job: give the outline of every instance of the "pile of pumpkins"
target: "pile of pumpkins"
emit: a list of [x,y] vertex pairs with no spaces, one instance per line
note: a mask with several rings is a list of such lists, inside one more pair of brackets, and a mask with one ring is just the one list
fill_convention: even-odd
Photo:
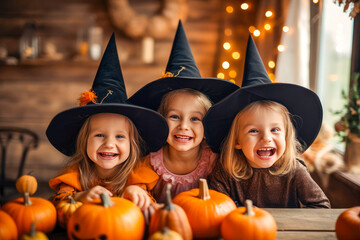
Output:
[[[58,204],[56,208],[50,201],[40,198],[30,197],[37,189],[37,181],[33,176],[23,175],[16,183],[17,190],[25,196],[12,200],[3,205],[0,211],[0,239],[48,239],[46,234],[52,232],[57,223],[66,230],[69,239],[144,239],[146,225],[144,217],[140,209],[130,201],[122,198],[101,195],[101,199],[88,203],[83,204],[70,197]],[[213,190],[209,190],[205,179],[201,179],[199,187],[179,194],[173,200],[170,193],[171,185],[167,185],[166,198],[166,203],[163,207],[156,210],[149,223],[148,230],[149,240],[159,240],[170,239],[174,240],[209,239],[221,238],[226,239],[276,239],[277,224],[271,214],[261,208],[253,207],[251,201],[247,200],[244,207],[237,208],[232,199],[226,195]],[[360,207],[354,207],[343,212],[336,221],[336,232],[338,239],[360,239]]]

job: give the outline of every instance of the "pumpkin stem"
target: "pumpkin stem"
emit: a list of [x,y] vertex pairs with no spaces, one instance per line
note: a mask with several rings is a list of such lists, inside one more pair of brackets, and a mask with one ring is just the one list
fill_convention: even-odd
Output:
[[76,202],[72,196],[70,194],[68,197],[70,200],[70,204],[75,204]]
[[243,214],[250,216],[254,216],[255,214],[253,210],[253,202],[250,200],[246,200],[245,202],[246,212]]
[[114,205],[114,201],[113,203],[110,198],[107,194],[103,193],[101,193],[101,196],[100,194],[102,205],[105,207],[110,207]]
[[36,222],[35,221],[31,223],[30,231],[29,236],[31,237],[35,237],[36,235]]
[[24,195],[24,204],[25,206],[29,206],[33,204],[32,203],[30,199],[30,195],[29,192],[25,192]]
[[171,188],[172,186],[169,182],[166,187],[166,203],[164,207],[162,208],[169,211],[170,210],[174,210],[175,208],[174,204],[172,203],[171,192]]
[[211,198],[209,192],[208,185],[206,179],[201,178],[199,183],[199,195],[198,197],[203,200],[206,200]]

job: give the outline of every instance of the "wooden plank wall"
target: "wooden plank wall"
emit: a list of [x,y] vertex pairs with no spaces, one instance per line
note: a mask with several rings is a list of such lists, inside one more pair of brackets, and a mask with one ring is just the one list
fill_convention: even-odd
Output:
[[[35,22],[43,45],[50,42],[56,46],[57,51],[66,57],[60,61],[52,61],[45,59],[40,59],[33,61],[21,61],[16,65],[10,66],[0,62],[0,126],[16,126],[28,128],[36,132],[40,138],[40,146],[35,150],[30,152],[26,165],[25,172],[30,172],[41,181],[46,181],[57,174],[67,158],[58,152],[49,144],[45,134],[46,128],[52,118],[60,111],[77,106],[76,100],[81,92],[90,88],[98,66],[99,61],[74,61],[77,31],[87,25],[89,17],[95,16],[95,23],[103,28],[105,46],[112,32],[116,33],[118,49],[128,94],[129,97],[139,88],[149,82],[158,78],[164,71],[169,55],[173,38],[175,33],[175,28],[163,39],[155,41],[155,62],[149,65],[141,63],[139,59],[140,40],[128,38],[113,26],[107,13],[107,2],[103,0],[56,0],[52,1],[44,0],[13,0],[11,1],[0,1],[0,42],[8,51],[8,55],[18,58],[19,54],[19,40],[26,22],[30,20]],[[221,0],[189,0],[187,20],[183,24],[196,61],[203,77],[210,77],[214,76],[215,57],[219,31],[221,27]],[[153,15],[160,7],[162,0],[129,0],[132,7],[136,10],[148,16]],[[11,174],[15,174],[16,164],[15,158],[17,151],[15,147],[9,156],[11,160],[6,171]],[[129,51],[127,57],[122,53]]]

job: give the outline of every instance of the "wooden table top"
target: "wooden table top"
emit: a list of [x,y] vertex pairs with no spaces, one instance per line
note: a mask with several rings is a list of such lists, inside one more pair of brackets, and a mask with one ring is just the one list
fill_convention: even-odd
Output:
[[273,216],[277,223],[278,230],[276,239],[281,240],[297,240],[314,239],[318,240],[327,239],[336,239],[335,228],[335,224],[338,217],[345,209],[300,209],[268,208],[264,210],[266,210]]
[[[276,221],[278,229],[276,240],[321,240],[325,239],[330,240],[336,240],[335,225],[338,216],[347,209],[319,209],[279,208],[265,208],[274,218]],[[65,230],[60,230],[62,231],[49,235],[50,239],[59,240],[67,239]]]

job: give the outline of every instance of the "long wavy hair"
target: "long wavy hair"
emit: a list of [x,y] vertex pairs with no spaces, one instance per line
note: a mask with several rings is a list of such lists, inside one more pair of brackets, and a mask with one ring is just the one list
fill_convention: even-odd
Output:
[[235,149],[236,142],[238,138],[238,129],[243,118],[255,111],[265,109],[279,113],[283,118],[285,129],[285,137],[286,145],[284,153],[269,170],[272,175],[284,175],[292,171],[296,168],[296,158],[299,154],[301,150],[301,145],[297,139],[294,126],[291,120],[291,116],[286,107],[274,101],[261,100],[252,103],[247,106],[237,114],[232,124],[229,134],[224,142],[220,157],[220,163],[223,167],[233,178],[238,180],[243,179],[249,179],[253,174],[253,169],[247,161],[245,156],[242,150]]
[[84,123],[78,134],[75,154],[70,159],[67,165],[66,169],[76,169],[79,171],[80,183],[83,189],[84,190],[88,190],[97,185],[103,186],[107,188],[116,196],[121,196],[128,177],[135,165],[137,161],[141,156],[141,150],[143,146],[143,142],[135,126],[131,120],[126,117],[126,120],[129,125],[130,153],[128,158],[122,163],[115,167],[114,175],[104,181],[97,176],[95,168],[95,163],[87,156],[87,141],[89,136],[91,115]]

